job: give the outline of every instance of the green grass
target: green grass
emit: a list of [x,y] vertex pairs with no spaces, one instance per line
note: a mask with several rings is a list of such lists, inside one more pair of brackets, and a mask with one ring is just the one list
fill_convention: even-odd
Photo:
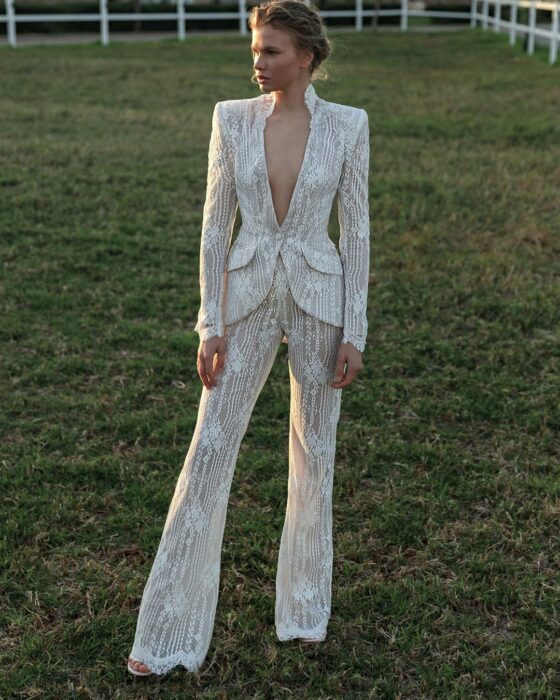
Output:
[[[286,498],[289,391],[286,346],[282,345],[243,440],[234,477],[224,539],[221,588],[213,640],[200,676],[178,668],[162,679],[133,679],[126,671],[140,599],[196,419],[201,384],[196,372],[199,246],[211,112],[217,99],[255,96],[247,38],[237,36],[156,43],[43,47],[0,50],[0,229],[2,233],[1,497],[2,501],[0,648],[1,698],[554,698],[560,687],[558,522],[560,514],[559,448],[560,298],[560,170],[559,71],[542,48],[532,57],[490,32],[464,30],[454,34],[409,35],[331,34],[335,46],[329,82],[315,84],[320,97],[366,108],[370,116],[372,237],[369,340],[360,377],[343,393],[335,472],[333,606],[327,643],[315,647],[277,641],[274,629],[274,576]],[[335,207],[329,233],[337,239]]]

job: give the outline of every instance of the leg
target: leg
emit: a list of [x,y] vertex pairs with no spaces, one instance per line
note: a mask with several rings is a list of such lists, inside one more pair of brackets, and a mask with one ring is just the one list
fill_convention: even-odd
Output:
[[282,330],[270,313],[270,307],[265,302],[247,317],[227,328],[227,343],[224,369],[215,386],[210,391],[203,386],[195,430],[169,509],[162,536],[142,598],[131,657],[143,663],[154,673],[162,674],[179,664],[192,671],[198,670],[204,661],[211,640],[218,597],[222,540],[230,488],[240,444],[255,403],[268,376],[282,337]]
[[320,641],[325,635],[331,607],[332,551],[332,491],[337,427],[340,411],[342,389],[333,389],[328,382],[333,381],[337,352],[342,336],[342,329],[314,318],[301,311],[295,314],[288,345],[291,395],[289,449],[289,476],[286,515],[280,543],[276,583],[276,605],[275,612],[277,636],[282,641],[295,638],[309,638]]

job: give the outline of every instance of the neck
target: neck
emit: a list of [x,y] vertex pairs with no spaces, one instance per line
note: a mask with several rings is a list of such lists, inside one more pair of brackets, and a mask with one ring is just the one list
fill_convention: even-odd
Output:
[[305,83],[291,84],[287,90],[273,90],[272,94],[274,98],[274,103],[276,111],[287,112],[293,112],[307,106],[306,101],[306,97],[309,93],[308,88],[313,84],[309,81]]

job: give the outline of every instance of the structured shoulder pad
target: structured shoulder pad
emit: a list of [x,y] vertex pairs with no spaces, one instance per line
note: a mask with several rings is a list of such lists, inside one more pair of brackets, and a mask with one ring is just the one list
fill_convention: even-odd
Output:
[[244,115],[247,109],[247,99],[232,99],[228,100],[224,100],[217,103],[221,112],[221,121],[224,125],[231,138],[235,139],[238,129],[239,124],[242,123]]

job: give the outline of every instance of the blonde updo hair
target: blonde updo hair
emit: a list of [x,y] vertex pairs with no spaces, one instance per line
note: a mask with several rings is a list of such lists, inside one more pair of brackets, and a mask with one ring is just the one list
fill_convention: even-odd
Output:
[[316,77],[327,77],[327,72],[323,68],[321,76],[316,73],[319,67],[332,52],[332,45],[326,35],[326,26],[315,5],[308,5],[302,0],[266,0],[250,10],[248,23],[251,30],[270,24],[273,28],[283,30],[291,34],[297,50],[313,52],[314,56],[308,67],[311,76]]

